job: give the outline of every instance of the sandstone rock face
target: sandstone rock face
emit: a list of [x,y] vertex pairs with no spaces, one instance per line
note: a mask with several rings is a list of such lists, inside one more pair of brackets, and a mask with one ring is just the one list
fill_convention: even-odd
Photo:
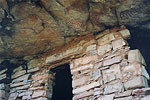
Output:
[[[150,2],[147,0],[137,0],[139,1],[131,0],[87,0],[58,0],[17,0],[18,1],[11,0],[1,0],[0,5],[0,58],[6,58],[30,56],[32,57],[37,54],[40,54],[48,50],[52,50],[57,47],[64,45],[79,36],[96,33],[105,29],[105,27],[110,26],[123,25],[121,24],[127,25],[131,25],[133,26],[140,22],[147,21],[150,15],[148,12],[150,8]],[[107,50],[99,50],[99,54],[103,54],[103,52],[107,52],[111,47],[109,45]],[[87,51],[92,48],[96,48],[94,46],[88,48]],[[114,47],[117,42],[116,42],[113,43]],[[91,54],[96,52],[92,50]],[[123,41],[120,45],[124,45]],[[100,40],[101,43],[104,40]],[[127,33],[123,35],[128,35]],[[105,38],[110,38],[106,36]],[[111,36],[109,37],[114,39]],[[115,47],[112,48],[115,49]]]

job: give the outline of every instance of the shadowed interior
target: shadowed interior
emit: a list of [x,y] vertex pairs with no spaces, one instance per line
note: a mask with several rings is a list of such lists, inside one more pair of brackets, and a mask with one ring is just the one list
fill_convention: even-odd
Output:
[[72,76],[70,71],[70,67],[69,64],[63,64],[65,65],[58,66],[53,69],[50,70],[55,73],[56,73],[54,82],[55,84],[53,88],[53,92],[52,99],[50,100],[72,100],[73,95],[72,92]]
[[[129,44],[132,50],[137,49],[139,49],[143,56],[145,60],[147,65],[146,69],[148,72],[150,76],[150,52],[149,54],[150,48],[150,30],[146,30],[138,28],[128,27],[128,29],[129,29],[131,33],[131,37],[128,41]],[[149,84],[150,86],[150,82],[149,80]]]

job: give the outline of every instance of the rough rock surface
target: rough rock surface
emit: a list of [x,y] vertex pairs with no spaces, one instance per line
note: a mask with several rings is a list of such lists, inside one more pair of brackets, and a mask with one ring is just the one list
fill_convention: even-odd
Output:
[[70,41],[81,35],[93,34],[103,30],[109,26],[115,26],[124,24],[125,25],[137,26],[142,22],[148,21],[150,14],[148,12],[150,8],[150,0],[6,0],[1,0],[0,5],[0,55],[1,59],[4,58],[21,57],[38,54],[45,52],[45,51],[54,49],[55,47],[64,45]]

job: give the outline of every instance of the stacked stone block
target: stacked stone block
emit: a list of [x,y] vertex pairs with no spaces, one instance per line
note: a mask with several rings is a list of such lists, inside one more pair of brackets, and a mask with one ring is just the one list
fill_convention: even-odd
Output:
[[7,67],[3,68],[5,67],[0,67],[0,83],[6,83],[6,84],[10,82],[11,77],[10,76],[10,69],[9,71]]
[[[96,40],[97,42],[88,46],[87,46],[86,50],[89,54],[89,52],[95,52],[90,54],[92,54],[93,55],[86,55],[83,57],[73,60],[71,64],[71,72],[73,76],[72,87],[73,85],[73,92],[74,96],[73,99],[76,100],[132,100],[142,98],[137,95],[134,94],[136,90],[134,89],[139,89],[140,92],[140,90],[144,93],[145,89],[141,89],[142,88],[144,88],[148,87],[148,84],[149,76],[145,68],[146,66],[144,59],[139,50],[130,50],[130,48],[125,40],[125,38],[129,37],[130,33],[127,29],[117,32],[113,32],[105,34],[101,34],[96,36]],[[146,97],[144,98],[150,98],[148,97],[150,96]],[[142,99],[145,100],[149,100],[147,99]]]
[[7,84],[1,83],[0,86],[0,100],[7,100],[9,95],[9,85]]
[[0,79],[1,81],[7,79],[7,73],[6,75],[7,69],[6,67],[4,70],[3,68],[0,72]]
[[14,69],[12,74],[11,76],[12,82],[10,84],[10,91],[9,100],[18,100],[16,99],[23,100],[21,99],[26,100],[28,100],[32,98],[30,97],[32,93],[33,92],[28,90],[32,81],[32,80],[29,79],[30,75],[31,74],[27,73],[26,66],[22,66],[24,65],[20,66]]
[[29,90],[30,90],[34,91],[32,95],[32,99],[35,100],[49,100],[52,96],[52,89],[53,79],[53,75],[52,74],[47,71],[49,70],[44,70],[39,73],[35,73],[32,77],[32,81],[33,80],[32,84]]
[[27,67],[29,68],[25,68],[28,66],[20,66],[13,70],[12,77],[11,75],[12,81],[10,84],[10,92],[9,99],[7,100],[32,100],[30,99],[35,100],[47,100],[51,98],[52,92],[50,87],[52,83],[51,79],[52,77],[50,73],[48,73],[48,70],[43,70],[39,71],[39,67],[35,67],[33,63],[34,63],[33,61],[32,64]]
[[10,76],[8,74],[8,69],[6,68],[0,68],[0,100],[7,100],[9,95],[9,86]]

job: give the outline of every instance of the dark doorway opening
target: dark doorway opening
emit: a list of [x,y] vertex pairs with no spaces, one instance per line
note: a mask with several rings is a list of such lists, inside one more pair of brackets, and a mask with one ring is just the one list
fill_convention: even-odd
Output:
[[55,79],[54,81],[55,85],[53,87],[53,92],[52,99],[50,100],[72,100],[73,95],[72,92],[73,88],[72,90],[72,76],[70,70],[70,65],[68,64],[63,64],[65,65],[61,65],[56,67],[52,69],[51,68],[51,72],[55,73]]
[[[129,45],[133,51],[133,49],[139,49],[144,58],[147,65],[146,67],[145,67],[149,75],[150,75],[150,30],[145,29],[141,29],[137,27],[137,28],[130,27],[126,27],[130,30],[131,36],[131,37],[128,41]],[[150,80],[149,82],[149,87],[150,85]]]

